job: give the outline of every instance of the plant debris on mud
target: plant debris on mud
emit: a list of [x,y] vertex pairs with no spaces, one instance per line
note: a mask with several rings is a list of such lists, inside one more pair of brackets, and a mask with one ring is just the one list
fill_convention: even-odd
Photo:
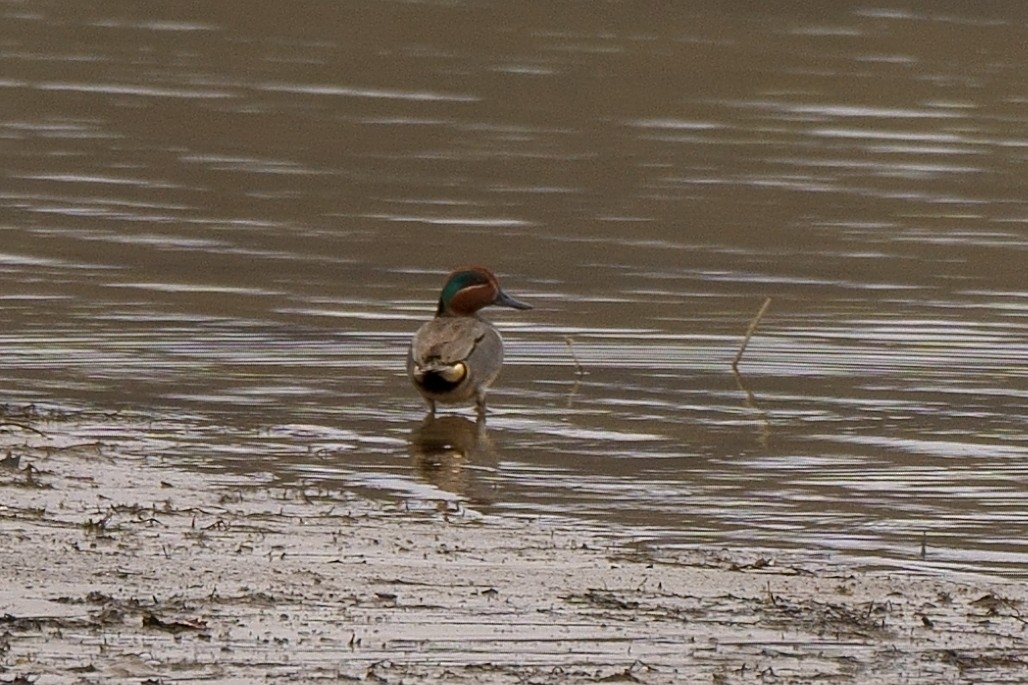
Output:
[[[528,683],[940,683],[969,679],[982,683],[1028,682],[1024,586],[1000,581],[965,582],[903,574],[865,574],[846,568],[805,567],[738,555],[642,552],[612,545],[593,536],[528,520],[475,520],[448,509],[427,513],[362,500],[344,492],[274,487],[250,477],[209,476],[123,453],[110,444],[69,444],[16,426],[9,431],[0,473],[0,684],[219,682]],[[40,415],[8,412],[0,417],[39,424]]]

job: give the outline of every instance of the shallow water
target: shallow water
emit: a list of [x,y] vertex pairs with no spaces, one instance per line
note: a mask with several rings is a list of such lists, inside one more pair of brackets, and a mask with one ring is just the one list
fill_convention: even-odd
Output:
[[[637,5],[504,7],[477,3],[315,3],[240,16],[225,6],[167,7],[152,15],[135,3],[26,3],[0,1],[0,245],[2,400],[82,413],[76,430],[176,464],[274,474],[286,485],[308,482],[495,513],[564,516],[634,539],[674,545],[816,552],[868,565],[1024,575],[1028,556],[1028,150],[1028,83],[1023,68],[1028,12],[1012,1],[973,11],[947,2],[919,14],[887,4],[762,11],[684,5],[657,14]],[[487,432],[478,431],[468,411],[422,427],[423,407],[403,375],[408,336],[430,314],[446,271],[468,262],[488,264],[534,311],[491,311],[507,342],[508,364],[492,395]],[[774,298],[734,376],[730,365],[746,328],[766,297]],[[101,416],[120,411],[118,428]]]

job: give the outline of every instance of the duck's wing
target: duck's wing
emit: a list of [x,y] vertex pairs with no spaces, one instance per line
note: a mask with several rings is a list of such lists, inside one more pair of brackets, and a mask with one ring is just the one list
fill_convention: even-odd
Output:
[[467,360],[488,332],[488,327],[482,322],[474,318],[456,317],[440,317],[425,323],[417,332],[412,343],[410,352],[412,361],[419,366],[432,365],[450,365]]

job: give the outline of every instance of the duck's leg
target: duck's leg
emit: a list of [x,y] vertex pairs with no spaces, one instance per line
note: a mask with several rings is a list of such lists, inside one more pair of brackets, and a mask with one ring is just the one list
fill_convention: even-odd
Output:
[[428,409],[427,416],[433,418],[435,417],[436,411],[436,404],[434,400],[429,399],[425,398],[428,405]]
[[478,421],[483,422],[485,421],[486,413],[486,395],[483,389],[476,394],[476,409]]

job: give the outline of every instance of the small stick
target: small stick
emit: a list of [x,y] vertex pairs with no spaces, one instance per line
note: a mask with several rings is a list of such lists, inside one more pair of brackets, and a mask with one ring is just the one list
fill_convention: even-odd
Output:
[[732,363],[733,370],[738,371],[738,365],[759,323],[770,306],[773,298],[767,297],[762,306],[750,324],[748,328],[743,341]]
[[569,350],[576,368],[576,375],[583,376],[586,374],[575,353],[573,344],[573,340],[571,336],[565,336],[564,338]]
[[40,436],[48,438],[50,437],[44,432],[25,424],[11,421],[0,421],[0,427],[7,426],[12,426],[24,430],[32,432]]

